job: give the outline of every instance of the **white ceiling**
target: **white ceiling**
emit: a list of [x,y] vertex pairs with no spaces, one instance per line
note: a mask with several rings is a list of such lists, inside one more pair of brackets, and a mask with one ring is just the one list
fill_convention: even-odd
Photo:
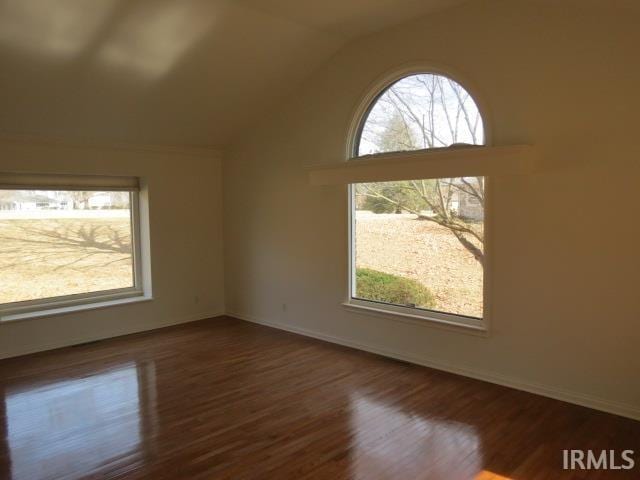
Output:
[[0,0],[0,134],[25,135],[57,139],[161,145],[200,146],[222,146],[254,121],[256,117],[351,39],[425,14],[461,3],[466,0],[45,0]]

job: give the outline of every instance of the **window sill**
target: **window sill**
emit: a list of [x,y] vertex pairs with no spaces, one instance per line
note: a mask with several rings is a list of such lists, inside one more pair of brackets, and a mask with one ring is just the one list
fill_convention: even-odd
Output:
[[92,302],[89,300],[85,303],[67,306],[49,307],[43,304],[41,309],[24,312],[12,312],[10,311],[0,312],[0,323],[6,323],[47,317],[100,309],[129,304],[151,301],[153,297],[142,294],[136,294],[128,297]]
[[428,312],[424,315],[415,315],[408,313],[390,310],[381,307],[377,307],[346,301],[342,305],[345,309],[366,315],[370,315],[377,316],[393,320],[422,326],[433,327],[450,331],[484,337],[489,337],[489,331],[485,320],[482,326],[470,325],[428,316]]

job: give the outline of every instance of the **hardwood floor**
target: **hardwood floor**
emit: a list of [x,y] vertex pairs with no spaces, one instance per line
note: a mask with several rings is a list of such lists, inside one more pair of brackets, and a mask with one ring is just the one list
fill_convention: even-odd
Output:
[[[155,479],[394,479],[577,479],[640,478],[640,423],[538,396],[376,356],[232,319],[218,319],[129,336],[0,362],[0,477],[17,480],[89,478]],[[635,450],[636,468],[626,471],[562,471],[562,449]]]

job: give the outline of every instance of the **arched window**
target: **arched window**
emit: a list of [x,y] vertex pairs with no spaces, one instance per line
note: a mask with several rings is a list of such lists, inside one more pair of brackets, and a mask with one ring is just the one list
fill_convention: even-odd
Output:
[[[378,93],[365,111],[355,138],[353,156],[360,157],[395,152],[395,156],[387,157],[393,180],[351,184],[350,188],[351,248],[350,305],[481,329],[485,328],[484,281],[485,256],[484,239],[485,197],[485,179],[481,176],[446,178],[407,178],[399,181],[392,162],[401,161],[404,152],[485,144],[485,129],[479,108],[469,92],[453,79],[435,73],[417,73],[402,78]],[[425,162],[429,162],[429,152],[425,152]]]
[[356,155],[361,156],[389,152],[398,152],[450,146],[457,144],[484,145],[484,125],[477,105],[473,98],[459,83],[442,75],[427,73],[406,76],[385,89],[370,106],[362,124],[357,141]]

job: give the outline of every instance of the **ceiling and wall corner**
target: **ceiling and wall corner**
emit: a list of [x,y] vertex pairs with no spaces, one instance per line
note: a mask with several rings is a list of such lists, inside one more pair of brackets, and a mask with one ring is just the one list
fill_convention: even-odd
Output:
[[89,4],[83,0],[3,0],[0,4],[0,134],[81,142],[208,147],[223,147],[232,137],[239,138],[268,109],[351,39],[414,17],[457,4],[464,0],[329,0],[321,2],[286,0],[186,0],[179,2],[164,0],[96,0]]

